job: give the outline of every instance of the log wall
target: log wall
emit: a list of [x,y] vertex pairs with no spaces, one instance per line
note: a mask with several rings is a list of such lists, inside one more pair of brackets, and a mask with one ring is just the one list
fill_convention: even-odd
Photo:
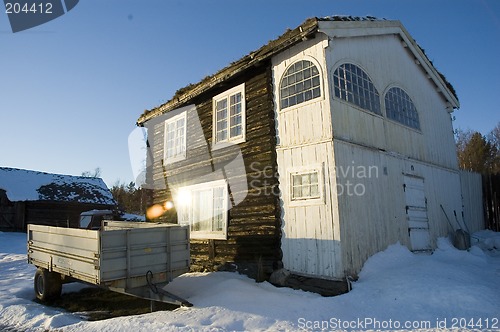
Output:
[[[152,153],[152,169],[148,176],[149,181],[154,181],[156,188],[153,195],[153,204],[163,204],[167,201],[173,201],[169,185],[185,186],[196,183],[197,178],[204,177],[204,182],[210,181],[213,170],[221,168],[233,159],[240,150],[243,157],[247,178],[248,192],[244,200],[228,211],[228,233],[227,240],[191,240],[191,250],[192,270],[237,270],[258,279],[267,277],[281,262],[280,242],[279,207],[277,195],[277,181],[275,127],[270,63],[266,63],[230,80],[191,100],[187,103],[196,105],[196,111],[187,112],[187,154],[185,160],[166,165],[163,160],[164,134],[164,122],[160,121],[152,125],[147,124]],[[212,102],[213,97],[245,82],[246,122],[246,140],[235,147],[212,150],[213,115]],[[176,211],[169,211],[157,220],[164,222],[177,222]],[[230,168],[224,176],[229,184],[242,174],[231,174]],[[200,124],[203,135],[195,135]],[[241,193],[231,192],[230,199]]]

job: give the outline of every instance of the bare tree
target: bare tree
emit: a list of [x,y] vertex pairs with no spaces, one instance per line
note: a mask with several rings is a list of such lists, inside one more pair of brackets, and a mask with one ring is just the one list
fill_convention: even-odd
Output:
[[86,177],[97,178],[101,177],[102,173],[100,167],[97,167],[93,170],[95,171],[85,171],[81,173],[81,176]]

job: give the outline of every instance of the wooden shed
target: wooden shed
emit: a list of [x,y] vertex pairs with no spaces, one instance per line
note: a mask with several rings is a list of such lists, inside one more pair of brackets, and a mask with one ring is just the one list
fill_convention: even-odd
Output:
[[[176,209],[163,215],[159,220],[191,224],[193,267],[201,269],[231,268],[258,277],[267,277],[274,270],[283,267],[296,274],[340,281],[357,274],[368,257],[398,241],[414,251],[429,251],[436,247],[437,238],[453,230],[443,214],[441,206],[451,215],[462,210],[461,187],[454,142],[451,114],[460,105],[451,84],[436,69],[399,21],[334,16],[306,20],[303,24],[198,83],[179,90],[169,102],[146,112],[139,118],[138,125],[147,128],[149,145],[147,182],[155,188],[154,203],[174,202]],[[242,175],[237,166],[240,156],[245,170]]]
[[102,179],[76,176],[53,174],[29,170],[0,167],[0,229],[7,230],[26,231],[26,224],[36,224],[67,227],[78,227],[79,216],[81,212],[97,209],[113,209],[116,205],[112,195]]

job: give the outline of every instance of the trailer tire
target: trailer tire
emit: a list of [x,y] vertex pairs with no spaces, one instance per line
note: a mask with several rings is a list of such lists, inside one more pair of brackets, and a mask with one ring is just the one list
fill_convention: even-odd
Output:
[[62,287],[62,282],[60,274],[55,272],[50,272],[46,269],[38,268],[35,273],[34,280],[34,289],[37,299],[41,301],[46,301],[54,299],[59,297],[61,293]]

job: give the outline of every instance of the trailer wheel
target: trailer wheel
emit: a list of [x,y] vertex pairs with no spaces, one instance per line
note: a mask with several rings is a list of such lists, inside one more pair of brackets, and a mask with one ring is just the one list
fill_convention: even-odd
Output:
[[34,288],[37,299],[41,301],[45,301],[53,299],[59,297],[61,293],[62,287],[62,283],[60,273],[50,272],[46,269],[38,268],[35,273],[34,280]]

